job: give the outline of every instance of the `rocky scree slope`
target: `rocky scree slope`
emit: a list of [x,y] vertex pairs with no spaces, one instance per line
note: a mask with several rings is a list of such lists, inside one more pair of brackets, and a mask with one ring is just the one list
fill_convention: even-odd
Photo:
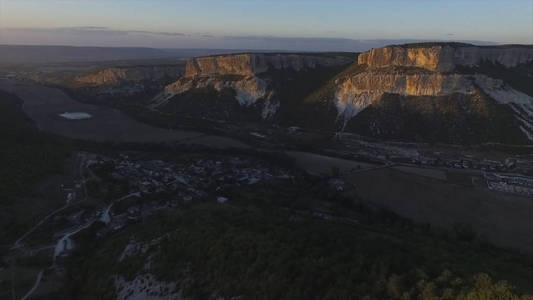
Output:
[[164,91],[154,98],[149,107],[168,112],[195,115],[208,118],[236,120],[248,117],[253,120],[271,120],[284,113],[292,110],[290,102],[304,98],[294,93],[302,93],[313,88],[312,82],[320,84],[324,82],[345,66],[354,61],[356,55],[350,54],[309,54],[244,53],[193,58],[187,62],[185,76],[166,87]]
[[533,139],[533,94],[528,85],[533,83],[533,47],[519,45],[479,47],[465,44],[447,43],[434,43],[383,47],[360,54],[358,58],[359,70],[336,80],[333,89],[321,100],[331,102],[337,108],[337,121],[342,124],[341,129],[378,137],[454,143],[500,142],[507,143],[531,143]]

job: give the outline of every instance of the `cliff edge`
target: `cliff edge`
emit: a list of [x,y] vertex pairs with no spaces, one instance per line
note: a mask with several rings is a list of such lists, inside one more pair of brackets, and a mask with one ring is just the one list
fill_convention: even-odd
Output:
[[[213,117],[238,119],[236,110],[231,101],[242,107],[254,110],[260,119],[270,119],[276,114],[283,101],[280,89],[288,89],[287,84],[292,83],[294,89],[298,90],[303,85],[309,83],[299,83],[299,78],[304,78],[304,74],[312,73],[317,76],[308,76],[309,81],[327,75],[329,71],[323,72],[321,70],[331,70],[338,71],[344,66],[354,62],[357,56],[350,54],[322,53],[303,53],[299,54],[287,53],[245,53],[191,58],[186,65],[185,76],[166,86],[165,90],[154,98],[150,106],[153,109],[165,110],[165,107],[173,107],[173,111],[179,110],[183,112],[190,111],[194,103],[190,103],[182,109],[181,102],[193,102],[187,94],[196,93],[196,98],[213,98],[213,92],[226,95],[225,100],[204,100],[213,103]],[[214,112],[217,105],[221,106],[218,112]],[[202,96],[197,93],[209,94],[210,96]]]
[[423,44],[410,44],[398,46],[391,46],[373,49],[358,56],[358,64],[365,64],[372,68],[396,66],[409,67],[419,67],[434,71],[449,72],[456,70],[460,66],[472,67],[484,62],[489,62],[510,68],[533,61],[533,46],[514,45],[494,46],[476,46],[467,44],[449,43],[439,43]]
[[247,76],[255,76],[273,69],[278,70],[289,69],[297,72],[308,69],[314,69],[317,67],[326,67],[342,65],[351,62],[351,59],[345,56],[330,56],[315,54],[291,54],[257,53],[247,53],[243,54],[222,55],[192,58],[186,63],[185,77],[204,76],[234,75]]
[[[467,143],[469,139],[477,139],[482,130],[486,135],[475,142],[485,141],[519,143],[533,141],[533,96],[527,82],[532,82],[533,66],[533,47],[517,45],[480,47],[467,44],[451,43],[428,43],[385,47],[368,51],[358,56],[359,71],[337,80],[332,98],[338,114],[337,120],[344,124],[342,128],[349,131],[355,130],[376,136],[383,136],[385,131],[390,133],[384,137],[390,138],[400,134],[405,124],[417,118],[424,121],[417,125],[412,125],[412,131],[421,126],[440,128],[435,130],[449,131],[454,122],[464,121],[464,126],[460,126],[454,131],[442,135],[451,137],[445,142],[456,143]],[[514,131],[518,131],[512,141],[507,140],[506,132]],[[506,124],[495,122],[498,118],[503,119]],[[371,124],[358,121],[361,117]],[[469,137],[464,136],[464,132],[472,132]],[[449,125],[444,125],[440,120],[446,120]],[[452,106],[454,113],[449,113]],[[371,111],[374,116],[367,116]],[[438,126],[432,124],[441,122]],[[385,108],[387,114],[382,113]]]

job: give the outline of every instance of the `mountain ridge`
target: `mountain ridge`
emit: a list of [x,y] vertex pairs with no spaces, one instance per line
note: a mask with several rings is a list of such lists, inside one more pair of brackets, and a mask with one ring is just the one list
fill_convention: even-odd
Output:
[[[436,101],[432,110],[440,110],[444,113],[449,103],[446,97],[453,99],[461,99],[466,106],[454,109],[455,118],[466,122],[464,126],[458,126],[446,142],[468,143],[468,132],[484,132],[490,129],[501,133],[497,135],[487,135],[487,141],[510,142],[503,129],[511,124],[495,124],[502,126],[495,128],[492,121],[502,117],[522,132],[523,137],[515,140],[521,143],[530,143],[533,139],[533,97],[515,88],[510,77],[496,77],[492,74],[483,71],[485,65],[496,65],[512,73],[524,66],[526,70],[531,70],[529,65],[533,60],[533,47],[526,46],[520,47],[509,46],[495,47],[481,47],[465,44],[428,43],[411,45],[391,46],[371,50],[359,55],[357,64],[366,66],[366,70],[353,75],[337,83],[337,87],[331,100],[337,108],[339,118],[344,124],[344,128],[369,134],[369,130],[360,122],[356,120],[359,113],[392,95],[398,95],[400,99],[393,98],[402,103],[403,107],[417,98],[421,101],[428,101],[426,97],[431,97],[432,101]],[[387,116],[390,121],[366,119],[373,135],[389,138],[395,137],[382,132],[401,131],[403,120],[392,125],[390,110]],[[431,115],[437,118],[433,122],[438,123],[449,117],[434,115],[432,111],[423,111],[429,108],[423,105],[417,105],[415,111],[409,112],[420,116]],[[481,106],[467,104],[485,100],[492,108],[488,115],[475,110]],[[411,127],[413,131],[418,126],[435,127],[431,120],[427,120]],[[429,131],[422,140],[432,139]],[[486,125],[472,124],[471,119],[477,122]],[[401,135],[413,136],[412,131]],[[389,124],[380,129],[378,124]],[[510,110],[514,118],[508,117]],[[355,120],[350,126],[350,120]]]
[[533,61],[533,47],[510,45],[504,45],[497,47],[492,46],[487,47],[464,44],[434,43],[429,43],[425,44],[416,44],[397,46],[391,46],[380,48],[370,50],[361,54],[358,59],[359,64],[366,64],[372,67],[402,66],[409,67],[422,67],[433,71],[452,72],[459,66],[475,66],[482,62],[487,61],[500,64],[509,68],[528,62]]
[[[404,141],[432,141],[455,144],[488,143],[531,144],[533,140],[533,89],[529,87],[533,76],[533,45],[476,46],[463,43],[442,43],[438,42],[387,46],[360,53],[256,53],[246,52],[195,57],[188,60],[182,75],[169,75],[149,92],[140,95],[157,95],[142,101],[148,109],[170,115],[237,123],[241,121],[304,127],[335,132],[353,132],[371,137]],[[106,82],[105,72],[89,78],[91,82]],[[120,87],[120,74],[112,74],[109,79]],[[421,134],[414,132],[418,128],[434,128],[436,134],[426,130]],[[132,85],[118,91],[122,94],[137,87]],[[393,109],[399,109],[396,116]]]

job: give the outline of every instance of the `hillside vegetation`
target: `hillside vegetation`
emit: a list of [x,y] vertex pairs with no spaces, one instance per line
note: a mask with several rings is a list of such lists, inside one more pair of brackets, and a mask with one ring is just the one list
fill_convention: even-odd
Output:
[[70,155],[72,144],[59,137],[40,132],[22,111],[22,101],[13,95],[0,91],[0,206],[0,256],[5,249],[2,247],[31,227],[35,219],[42,217],[63,203],[65,199],[55,196],[59,193],[58,186],[47,186],[45,194],[53,190],[54,195],[42,195],[35,186],[52,175],[62,173],[65,165],[65,159]]
[[62,169],[64,159],[68,152],[68,147],[63,139],[45,133],[39,132],[30,119],[27,118],[22,109],[22,101],[13,95],[0,91],[0,166],[0,192],[2,196],[1,204],[9,203],[26,191],[39,179],[50,173],[57,172]]
[[[533,274],[533,266],[499,252],[464,242],[448,241],[421,234],[414,234],[404,230],[386,228],[379,224],[350,226],[273,212],[204,206],[157,218],[117,234],[91,254],[78,254],[78,260],[71,265],[73,277],[72,288],[86,295],[85,299],[113,299],[115,292],[110,274],[118,274],[131,281],[139,274],[152,273],[162,282],[179,282],[184,295],[191,299],[208,299],[217,295],[228,299],[239,296],[245,299],[466,299],[533,299],[531,296],[520,296],[512,285],[505,281],[494,280],[483,271],[499,278],[523,277],[525,283]],[[161,236],[160,242],[149,247],[147,251],[119,262],[119,257],[131,239],[148,244]],[[526,284],[521,288],[530,291],[531,287]],[[147,261],[151,261],[149,269],[145,268]]]
[[[324,180],[297,176],[291,183],[240,187],[227,191],[230,205],[217,205],[211,196],[149,219],[117,232],[103,240],[94,240],[93,233],[88,232],[75,241],[80,247],[69,266],[71,299],[83,294],[85,299],[114,299],[117,291],[114,284],[115,275],[131,281],[140,275],[151,274],[160,282],[177,282],[179,291],[188,299],[208,299],[241,297],[245,299],[467,299],[533,299],[521,293],[532,293],[533,263],[531,257],[495,248],[479,240],[468,226],[459,224],[452,232],[439,233],[424,225],[411,222],[385,210],[375,209],[358,202],[357,194],[342,195],[331,190]],[[144,250],[119,259],[131,243]],[[330,211],[332,217],[320,217],[317,211]]]

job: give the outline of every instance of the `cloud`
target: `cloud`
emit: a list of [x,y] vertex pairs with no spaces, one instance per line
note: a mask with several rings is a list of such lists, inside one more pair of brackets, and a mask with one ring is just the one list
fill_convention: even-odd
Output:
[[188,36],[187,34],[176,32],[168,32],[150,31],[144,31],[137,30],[133,31],[123,31],[129,34],[138,34],[153,35],[172,36],[176,36],[183,37]]
[[[366,40],[339,38],[327,38],[315,37],[311,38],[293,37],[259,36],[215,36],[207,32],[192,34],[179,32],[140,30],[120,30],[98,26],[84,26],[80,27],[42,28],[0,28],[0,44],[43,45],[99,46],[108,47],[136,47],[171,48],[222,49],[256,50],[310,51],[335,51],[358,52],[387,45],[429,41],[417,39],[402,39],[388,40],[384,39]],[[473,42],[479,44],[488,44],[483,42]],[[450,35],[449,40],[454,39]]]
[[107,30],[111,29],[107,27],[95,26],[81,26],[77,27],[62,27],[62,28],[66,29],[70,29],[87,30]]
[[138,35],[169,36],[184,37],[189,35],[183,33],[177,32],[156,31],[138,30],[120,30],[112,29],[108,27],[94,26],[82,26],[78,27],[69,27],[47,28],[10,28],[4,29],[4,31],[27,32],[54,34],[59,34],[57,35],[68,33],[81,35],[79,36],[83,38],[83,35],[92,35],[96,34],[105,35]]

